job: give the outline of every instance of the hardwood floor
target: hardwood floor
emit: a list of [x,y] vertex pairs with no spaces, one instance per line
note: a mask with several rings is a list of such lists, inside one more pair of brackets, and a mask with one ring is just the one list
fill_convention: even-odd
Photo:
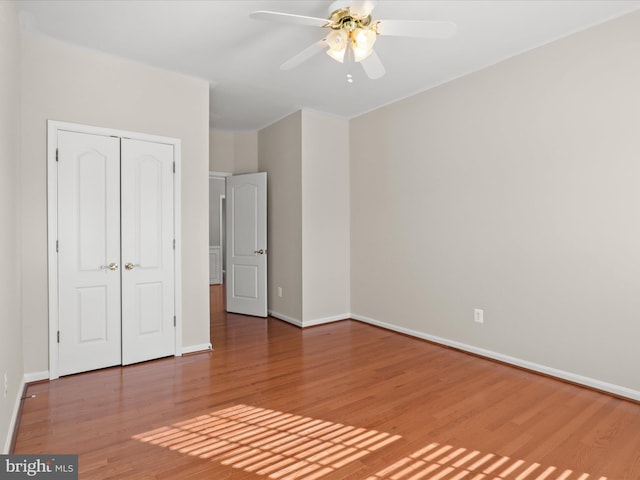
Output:
[[344,321],[303,330],[275,319],[261,319],[224,313],[221,307],[222,291],[212,287],[212,337],[214,351],[77,375],[29,386],[22,414],[14,453],[78,453],[81,479],[231,479],[476,480],[487,479],[542,480],[640,479],[640,405],[353,321]]

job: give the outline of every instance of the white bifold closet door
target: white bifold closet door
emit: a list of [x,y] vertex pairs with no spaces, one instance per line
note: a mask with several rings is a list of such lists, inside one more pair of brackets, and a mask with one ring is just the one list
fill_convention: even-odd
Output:
[[121,187],[122,269],[122,364],[129,364],[175,354],[174,296],[173,198],[173,146],[127,139],[122,139]]
[[61,131],[58,136],[58,268],[59,326],[59,374],[63,375],[121,364],[120,232],[120,138]]
[[174,154],[172,145],[75,132],[61,131],[58,135],[58,245],[59,374],[63,375],[123,364],[133,363],[175,354],[174,300],[173,161]]

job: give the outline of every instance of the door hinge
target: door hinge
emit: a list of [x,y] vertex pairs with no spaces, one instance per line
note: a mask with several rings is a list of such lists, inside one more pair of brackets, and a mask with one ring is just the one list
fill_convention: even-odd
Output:
[[60,331],[57,331],[57,343],[60,343]]
[[176,317],[174,314],[173,321],[174,327],[176,327]]
[[56,154],[55,161],[58,162],[59,158],[59,151],[57,147],[56,150]]
[[56,240],[56,253],[59,253],[59,242],[60,241]]
[[176,171],[176,165],[174,160],[172,170],[174,174]]
[[173,250],[177,249],[176,248],[176,241],[174,238],[172,244]]

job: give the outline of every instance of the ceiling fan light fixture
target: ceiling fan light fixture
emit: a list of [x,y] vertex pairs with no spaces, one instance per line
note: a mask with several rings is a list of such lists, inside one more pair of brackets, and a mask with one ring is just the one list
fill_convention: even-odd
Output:
[[288,70],[302,63],[327,47],[326,53],[333,59],[341,63],[354,61],[360,63],[368,78],[375,79],[382,77],[387,72],[373,47],[378,35],[417,38],[449,38],[456,33],[456,26],[453,22],[420,20],[385,20],[373,21],[371,12],[377,0],[336,0],[331,3],[328,19],[280,12],[258,11],[251,13],[250,18],[276,21],[301,25],[320,27],[328,31],[327,36],[306,48],[279,66],[283,70]]
[[332,58],[339,62],[343,64],[349,39],[349,35],[346,31],[342,30],[332,30],[326,38],[329,48],[326,53]]
[[375,31],[367,28],[357,28],[351,33],[352,43],[352,47],[354,55],[354,59],[356,62],[360,62],[369,56],[373,50],[373,46],[375,43],[377,35]]
[[346,52],[346,45],[343,49],[339,50],[330,49],[326,52],[330,57],[339,62],[343,64]]
[[366,49],[359,47],[358,48],[355,44],[352,46],[354,61],[356,62],[360,62],[368,57],[373,51],[373,49]]
[[345,49],[349,38],[349,34],[345,31],[340,29],[341,30],[332,30],[327,37],[327,43],[330,49],[339,51]]

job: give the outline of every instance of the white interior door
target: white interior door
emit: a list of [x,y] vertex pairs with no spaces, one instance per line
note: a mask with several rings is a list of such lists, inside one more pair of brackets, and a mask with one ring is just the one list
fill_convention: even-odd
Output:
[[267,201],[266,191],[267,173],[260,173],[232,176],[227,178],[226,196],[227,270],[227,311],[232,312],[263,317],[267,316]]
[[121,182],[122,210],[121,214],[122,234],[122,356],[124,365],[175,354],[174,261],[174,204],[173,173],[174,149],[172,145],[127,139],[122,139]]
[[120,140],[114,137],[62,131],[58,134],[58,160],[57,164],[58,184],[58,311],[59,374],[64,375],[121,364],[120,257]]

